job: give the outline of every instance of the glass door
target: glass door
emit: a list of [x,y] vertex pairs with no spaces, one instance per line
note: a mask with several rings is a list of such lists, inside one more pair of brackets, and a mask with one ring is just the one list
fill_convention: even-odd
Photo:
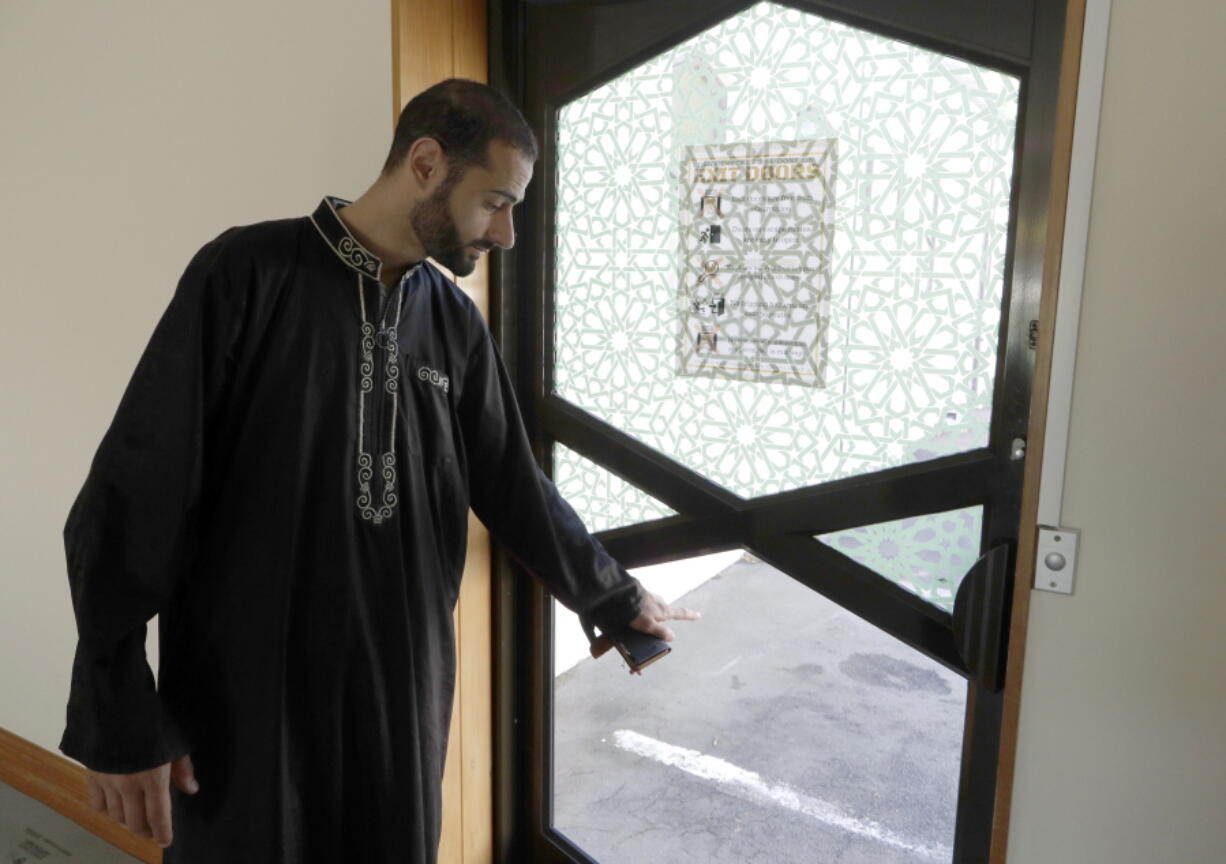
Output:
[[538,634],[505,681],[530,695],[507,713],[521,745],[502,770],[531,795],[512,805],[535,860],[725,862],[986,862],[992,838],[1008,612],[1032,371],[1027,322],[1036,316],[1042,248],[1016,227],[1042,217],[1049,172],[1041,154],[1058,70],[1037,65],[1060,40],[1063,3],[1002,2],[991,17],[967,2],[925,4],[833,3],[506,3],[494,24],[523,38],[503,55],[543,146],[514,268],[503,272],[503,349],[519,366],[521,392],[548,474],[610,551],[656,592],[705,613],[702,622],[678,627],[677,651],[637,679],[590,657],[574,616],[536,591],[522,595],[518,623]]

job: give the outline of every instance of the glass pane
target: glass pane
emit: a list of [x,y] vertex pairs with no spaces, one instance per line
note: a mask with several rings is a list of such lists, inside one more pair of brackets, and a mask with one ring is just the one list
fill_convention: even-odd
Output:
[[644,861],[704,864],[847,862],[886,864],[951,861],[966,694],[966,681],[765,564],[736,551],[632,571],[653,591],[704,614],[698,622],[675,622],[674,652],[632,677],[614,652],[592,660],[573,617],[557,616],[556,637],[573,645],[568,661],[555,664],[553,827],[602,864],[640,864]]
[[1019,80],[1012,76],[765,1],[757,4],[562,107],[558,115],[555,392],[741,496],[752,498],[987,445],[1002,296]]
[[936,606],[952,613],[955,595],[963,577],[980,555],[983,507],[971,507],[861,527],[817,536],[819,540]]
[[554,442],[553,479],[562,496],[572,505],[590,531],[597,532],[676,515],[675,511],[626,481],[561,444]]

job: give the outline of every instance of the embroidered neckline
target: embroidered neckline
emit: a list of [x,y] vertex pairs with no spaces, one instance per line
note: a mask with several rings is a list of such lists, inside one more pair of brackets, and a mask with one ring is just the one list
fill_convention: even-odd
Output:
[[382,272],[382,262],[380,258],[360,243],[351,233],[340,218],[337,210],[353,202],[336,196],[325,195],[314,212],[309,218],[321,236],[332,250],[344,263],[360,273],[379,280]]
[[[424,260],[414,263],[382,297],[373,293],[373,311],[367,304],[367,294],[373,291],[363,276],[380,282],[384,262],[352,236],[337,211],[353,202],[327,194],[309,218],[330,249],[357,274],[355,285],[360,325],[359,338],[356,461],[356,507],[362,520],[379,525],[391,519],[398,505],[398,470],[396,452],[396,433],[399,410],[399,327],[405,304],[406,284],[424,264]],[[441,384],[445,391],[449,382],[443,377]]]

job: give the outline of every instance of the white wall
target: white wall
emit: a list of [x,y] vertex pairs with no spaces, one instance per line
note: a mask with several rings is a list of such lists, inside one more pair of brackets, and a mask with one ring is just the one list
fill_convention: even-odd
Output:
[[1008,864],[1217,864],[1226,860],[1226,625],[1226,264],[1225,63],[1226,5],[1219,0],[1183,0],[1173,3],[1115,0],[1110,33],[1073,404],[1063,522],[1082,531],[1075,596],[1033,593]]
[[[75,635],[60,531],[133,368],[192,253],[228,226],[309,213],[325,193],[354,198],[375,179],[392,132],[390,4],[385,0],[108,0],[102,2],[0,0],[0,365],[3,396],[0,454],[0,726],[56,752],[63,724]],[[156,666],[156,621],[150,625],[150,655]]]

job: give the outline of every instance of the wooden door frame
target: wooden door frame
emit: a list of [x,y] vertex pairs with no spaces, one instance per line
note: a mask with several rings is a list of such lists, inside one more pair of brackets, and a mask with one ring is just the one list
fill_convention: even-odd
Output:
[[1059,72],[1057,106],[1051,156],[1051,180],[1045,236],[1038,333],[1027,443],[1028,456],[1024,472],[1018,549],[1013,596],[995,802],[990,864],[1006,864],[1028,623],[1038,532],[1039,495],[1047,427],[1056,315],[1063,258],[1075,116],[1077,107],[1087,0],[1068,0]]
[[[491,546],[489,533],[469,510],[467,555],[454,617],[456,644],[456,680],[443,785],[443,819],[438,860],[447,864],[487,864],[504,858],[494,856],[493,824],[493,655]],[[392,129],[404,104],[420,91],[450,76],[487,82],[487,0],[391,0],[392,96]],[[489,273],[484,256],[472,275],[454,280],[472,297],[488,320],[490,311]]]

